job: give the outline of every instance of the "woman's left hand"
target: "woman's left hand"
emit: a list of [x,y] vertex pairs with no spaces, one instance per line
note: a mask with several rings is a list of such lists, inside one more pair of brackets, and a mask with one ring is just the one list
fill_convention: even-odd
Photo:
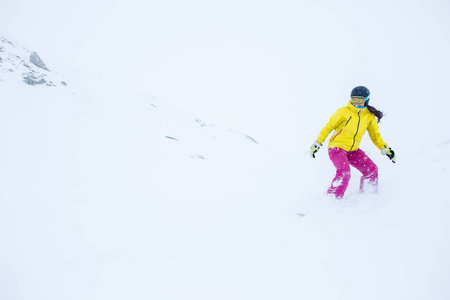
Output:
[[393,149],[389,147],[385,147],[387,148],[382,149],[381,153],[383,154],[381,155],[386,155],[394,164],[396,161],[396,157],[395,153]]

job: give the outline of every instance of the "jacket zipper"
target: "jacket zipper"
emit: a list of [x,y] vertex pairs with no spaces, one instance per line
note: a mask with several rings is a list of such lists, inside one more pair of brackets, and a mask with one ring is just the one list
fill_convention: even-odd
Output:
[[352,117],[351,115],[350,117],[346,123],[345,123],[344,127],[348,124]]
[[353,138],[353,143],[349,151],[353,151],[352,150],[354,146],[356,141],[356,137],[358,133],[359,129],[360,121],[360,112],[362,111],[359,111],[358,114],[358,123],[356,132]]

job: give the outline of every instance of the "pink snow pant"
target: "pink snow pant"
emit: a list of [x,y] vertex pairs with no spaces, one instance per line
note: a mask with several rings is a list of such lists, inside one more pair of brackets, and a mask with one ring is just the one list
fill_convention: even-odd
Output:
[[378,183],[378,168],[370,158],[360,149],[349,152],[339,148],[328,148],[329,157],[336,168],[336,174],[327,192],[329,194],[333,195],[337,198],[342,198],[348,186],[351,175],[350,165],[354,167],[362,173],[360,184],[360,191],[363,191],[365,185],[367,184],[373,187],[373,190],[376,190]]

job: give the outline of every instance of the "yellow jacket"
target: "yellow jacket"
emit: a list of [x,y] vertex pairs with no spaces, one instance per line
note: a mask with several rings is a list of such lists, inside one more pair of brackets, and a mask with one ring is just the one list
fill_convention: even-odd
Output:
[[336,147],[348,151],[354,151],[359,148],[362,137],[367,130],[372,141],[380,150],[389,146],[383,141],[383,140],[379,132],[379,128],[375,116],[369,112],[367,108],[356,108],[349,101],[347,105],[337,110],[326,125],[321,131],[317,139],[322,144],[326,139],[330,132],[334,130],[333,134],[329,141],[328,148]]

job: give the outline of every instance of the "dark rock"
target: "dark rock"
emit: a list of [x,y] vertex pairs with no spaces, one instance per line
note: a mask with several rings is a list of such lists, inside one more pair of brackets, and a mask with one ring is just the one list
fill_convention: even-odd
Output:
[[251,137],[247,135],[245,135],[246,138],[251,141],[257,144],[259,143],[256,141],[256,140]]
[[14,46],[14,44],[8,40],[4,38],[1,38],[1,41],[5,43],[7,43],[13,46]]
[[168,139],[174,140],[178,141],[178,139],[170,136],[164,136]]
[[202,120],[197,118],[197,119],[194,120],[199,124],[199,125],[203,127],[206,126],[207,126]]
[[32,63],[38,67],[43,69],[49,71],[45,64],[36,52],[32,52],[30,55],[30,59],[31,63]]
[[35,86],[33,85],[47,84],[47,82],[42,77],[38,77],[33,74],[34,73],[31,73],[27,74],[23,74],[23,80],[26,84]]

